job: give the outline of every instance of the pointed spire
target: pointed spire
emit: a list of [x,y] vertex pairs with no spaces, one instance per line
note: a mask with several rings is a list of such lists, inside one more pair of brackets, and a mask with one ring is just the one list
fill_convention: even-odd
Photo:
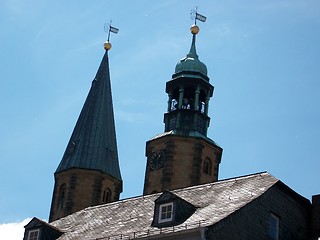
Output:
[[94,80],[92,81],[92,85],[75,127],[69,142],[62,159],[56,171],[59,172],[72,168],[91,169],[101,171],[121,180],[120,168],[119,167],[115,128],[110,79],[108,53],[108,48],[106,50]]
[[195,44],[196,40],[196,34],[193,34],[192,42],[189,53],[188,52],[187,57],[191,58],[198,59],[198,56],[196,52],[196,48]]

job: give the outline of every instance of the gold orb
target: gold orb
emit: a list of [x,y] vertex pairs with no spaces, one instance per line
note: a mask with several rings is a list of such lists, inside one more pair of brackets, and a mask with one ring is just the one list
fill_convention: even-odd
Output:
[[110,50],[112,46],[110,42],[109,43],[108,41],[104,43],[104,49],[106,50]]
[[197,25],[193,24],[190,29],[191,33],[195,35],[199,33],[199,27]]

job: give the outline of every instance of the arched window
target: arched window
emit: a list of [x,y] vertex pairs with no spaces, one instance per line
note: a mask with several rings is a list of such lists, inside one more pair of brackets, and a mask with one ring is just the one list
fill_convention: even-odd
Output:
[[184,94],[183,99],[182,108],[189,109],[194,109],[195,90],[196,90],[193,86],[189,86],[184,89]]
[[58,208],[63,209],[64,207],[65,202],[66,188],[66,184],[62,184],[59,189],[59,195],[58,204]]
[[211,175],[212,171],[212,164],[211,159],[207,157],[207,159],[206,157],[203,163],[203,172],[206,174]]
[[198,106],[198,111],[202,112],[200,113],[205,113],[206,110],[205,110],[207,106],[206,107],[205,101],[206,103],[206,97],[207,95],[205,91],[203,90],[200,91]]
[[102,201],[102,203],[106,203],[111,202],[111,190],[109,188],[105,188],[103,192]]
[[171,111],[172,111],[177,109],[178,107],[178,101],[174,98],[173,100],[172,98],[171,105],[171,109],[170,107]]

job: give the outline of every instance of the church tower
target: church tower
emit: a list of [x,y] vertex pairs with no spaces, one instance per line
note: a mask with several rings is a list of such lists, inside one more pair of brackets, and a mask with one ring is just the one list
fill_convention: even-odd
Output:
[[110,43],[106,42],[104,46],[106,50],[83,107],[66,149],[61,161],[54,175],[55,179],[49,222],[53,221],[87,207],[119,200],[119,196],[122,191],[122,181],[119,167],[115,128],[109,69],[108,51],[112,48]]
[[214,141],[207,137],[207,132],[211,118],[208,115],[209,101],[213,94],[214,88],[209,82],[206,65],[200,61],[196,52],[196,36],[199,32],[199,28],[196,24],[190,28],[192,35],[192,41],[190,50],[186,57],[178,62],[171,80],[166,83],[166,92],[168,95],[168,102],[167,111],[164,115],[164,120],[165,128],[164,133],[159,134],[146,143],[146,153],[147,161],[144,188],[144,195],[157,192],[191,186],[216,181],[218,180],[218,171],[221,160],[222,150]]

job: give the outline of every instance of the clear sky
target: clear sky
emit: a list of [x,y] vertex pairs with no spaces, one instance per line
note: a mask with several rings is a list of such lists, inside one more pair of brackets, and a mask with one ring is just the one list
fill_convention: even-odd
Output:
[[148,0],[128,1],[95,1],[1,0],[0,5],[0,73],[1,77],[0,98],[0,159],[1,163],[0,186],[0,224],[19,222],[34,216],[43,219],[48,219],[54,181],[53,174],[60,161],[103,55],[103,44],[107,37],[102,27],[111,20],[114,26],[120,29],[119,33],[111,36],[112,47],[109,56],[119,157],[124,186],[121,198],[137,196],[142,194],[146,161],[145,152],[145,142],[164,130],[163,115],[167,106],[165,83],[171,79],[176,63],[188,53],[191,42],[189,28],[193,23],[189,15],[190,10],[198,6],[198,11],[207,17],[207,22],[199,23],[200,31],[197,37],[197,52],[201,61],[207,65],[210,81],[215,87],[214,97],[210,101],[209,113],[211,120],[208,136],[214,140],[224,149],[219,174],[219,180],[264,171],[269,172],[300,194],[309,199],[312,195],[320,193],[319,179],[320,133],[320,2],[316,0],[259,0],[229,1],[179,0],[152,1]]

